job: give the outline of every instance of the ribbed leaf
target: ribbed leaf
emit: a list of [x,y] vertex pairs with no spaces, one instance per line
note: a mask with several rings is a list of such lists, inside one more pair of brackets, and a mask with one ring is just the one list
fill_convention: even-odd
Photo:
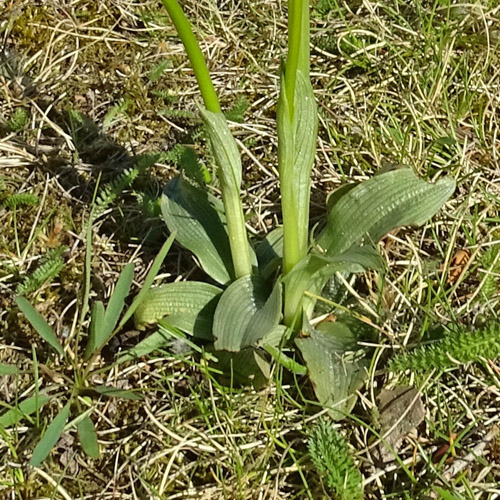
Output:
[[50,396],[38,395],[38,397],[34,396],[24,400],[16,407],[10,409],[1,415],[0,416],[0,426],[7,428],[11,427],[21,420],[39,409],[50,400]]
[[181,177],[176,177],[169,182],[164,190],[161,203],[162,213],[166,224],[171,232],[176,232],[176,241],[195,254],[203,270],[216,281],[223,284],[227,283],[234,278],[234,272],[229,241],[225,225],[222,206],[203,190],[195,187]]
[[240,156],[237,145],[230,131],[224,114],[211,112],[201,107],[200,108],[200,113],[208,132],[212,149],[217,165],[220,170],[218,173],[221,183],[237,191],[240,189],[242,177],[242,168]]
[[298,70],[295,91],[295,101],[293,117],[291,116],[290,107],[285,90],[283,78],[277,112],[278,146],[278,161],[281,189],[283,212],[283,219],[285,234],[285,255],[289,244],[292,248],[297,245],[301,247],[297,252],[303,256],[307,250],[309,227],[309,208],[311,173],[315,155],[318,124],[317,106],[315,101],[312,87],[306,75]]
[[216,350],[238,351],[245,347],[253,345],[277,326],[279,322],[281,313],[281,284],[277,282],[270,294],[268,288],[262,280],[256,277],[245,277],[237,280],[228,287],[220,299],[215,312],[213,328],[213,332],[216,339],[215,346]]
[[67,403],[64,407],[53,420],[47,428],[44,435],[36,447],[30,461],[30,465],[37,467],[43,462],[59,439],[63,431],[70,414],[70,403]]
[[190,281],[192,282],[178,282],[166,284],[149,290],[136,310],[134,317],[137,326],[141,327],[147,324],[155,323],[165,317],[169,317],[169,324],[177,327],[198,338],[211,339],[213,319],[217,303],[222,292],[220,288],[206,283]]
[[329,408],[331,416],[335,419],[341,419],[351,411],[356,399],[355,392],[363,383],[366,377],[369,363],[364,356],[364,352],[357,345],[357,339],[346,325],[336,322],[334,323],[323,323],[316,329],[310,329],[305,337],[299,337],[295,341],[305,361],[316,396],[321,404]]
[[28,320],[38,333],[58,354],[63,355],[63,348],[54,331],[46,321],[26,299],[22,297],[16,297],[16,302],[21,311],[22,311]]
[[375,243],[388,232],[399,226],[414,224],[419,225],[431,218],[449,198],[455,189],[455,181],[446,177],[433,185],[419,178],[409,169],[397,169],[374,177],[350,190],[335,203],[328,216],[327,226],[318,239],[318,244],[330,256],[339,255],[364,241],[366,243]]
[[89,416],[85,416],[77,425],[78,437],[83,449],[88,456],[95,459],[99,457],[99,446],[97,436],[94,425],[92,421]]
[[382,261],[376,249],[370,246],[365,246],[358,248],[353,248],[339,256],[331,257],[310,254],[300,262],[294,268],[284,279],[286,299],[284,304],[292,311],[298,311],[300,316],[300,307],[301,302],[307,317],[314,309],[315,300],[310,297],[304,298],[303,293],[307,291],[315,295],[319,295],[327,282],[335,272],[344,272],[353,273],[362,272],[368,269],[382,269]]

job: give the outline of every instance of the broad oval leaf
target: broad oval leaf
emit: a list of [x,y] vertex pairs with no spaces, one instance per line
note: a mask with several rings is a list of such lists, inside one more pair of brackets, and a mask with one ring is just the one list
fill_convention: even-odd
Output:
[[264,281],[257,277],[245,277],[237,280],[228,287],[220,299],[215,312],[213,327],[213,334],[216,339],[215,346],[216,350],[238,351],[245,347],[254,345],[260,339],[273,330],[278,324],[280,319],[282,303],[281,283],[277,282],[271,292]]
[[308,369],[309,376],[314,388],[315,393],[320,403],[328,408],[331,416],[338,421],[351,411],[356,399],[355,393],[361,386],[366,378],[369,363],[365,356],[365,352],[358,347],[356,337],[346,325],[338,322],[321,324],[317,329],[310,329],[306,332],[306,336],[296,338],[295,342],[301,353]]
[[89,416],[85,416],[78,424],[77,427],[78,437],[83,449],[88,456],[94,459],[98,458],[100,453],[99,450],[99,446],[94,424],[93,423]]
[[206,283],[190,281],[192,282],[178,282],[166,284],[149,290],[136,310],[134,317],[137,326],[141,327],[145,325],[158,322],[162,318],[169,317],[169,323],[196,337],[204,339],[211,339],[213,319],[218,301],[222,292],[220,288]]
[[362,242],[375,243],[383,236],[398,226],[411,225],[421,225],[435,214],[450,197],[455,189],[455,181],[450,178],[445,178],[431,184],[417,177],[412,170],[404,168],[377,175],[351,189],[335,203],[328,216],[327,226],[319,236],[318,244],[328,256],[339,255],[355,246],[359,246]]
[[41,408],[46,403],[50,400],[50,397],[45,395],[38,395],[25,399],[16,407],[11,408],[0,416],[0,426],[7,428],[11,427],[24,418],[30,415]]
[[211,366],[214,370],[214,373],[222,373],[221,382],[227,385],[234,386],[241,386],[252,385],[257,389],[266,384],[270,376],[270,363],[262,350],[251,347],[247,347],[238,352],[219,351],[215,352],[216,360],[211,362]]
[[15,299],[18,306],[31,324],[42,338],[61,356],[64,354],[63,348],[53,329],[31,304],[23,297],[17,297]]
[[203,190],[193,186],[187,181],[181,177],[176,177],[169,182],[165,188],[162,196],[161,205],[162,213],[166,224],[171,232],[176,232],[176,240],[196,256],[203,270],[217,282],[225,284],[234,279],[234,272],[228,235],[225,226],[225,220],[222,206]]
[[70,414],[70,404],[68,402],[48,426],[44,435],[36,447],[30,461],[30,465],[37,467],[43,462],[59,439],[63,431]]

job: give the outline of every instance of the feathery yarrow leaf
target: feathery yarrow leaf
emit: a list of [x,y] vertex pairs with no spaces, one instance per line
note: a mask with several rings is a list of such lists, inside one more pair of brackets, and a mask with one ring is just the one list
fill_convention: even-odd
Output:
[[325,477],[326,485],[337,500],[363,500],[363,493],[362,476],[350,456],[347,444],[342,436],[333,426],[331,422],[324,420],[320,420],[310,434],[308,442],[308,448],[311,459],[319,473]]
[[19,193],[8,196],[4,201],[3,199],[3,204],[9,208],[14,209],[20,206],[30,206],[39,204],[39,200],[38,196],[28,193]]
[[497,243],[490,246],[488,248],[484,253],[481,259],[481,264],[487,274],[481,289],[483,296],[488,300],[492,299],[499,288],[500,282],[499,272],[500,274],[500,259],[499,255],[500,251],[500,243]]
[[64,246],[47,252],[41,260],[39,265],[35,271],[24,279],[23,282],[18,285],[16,291],[18,295],[23,295],[31,293],[40,288],[44,284],[58,275],[64,267],[65,263],[63,256],[62,256],[67,249],[68,248]]
[[425,371],[433,369],[443,370],[461,365],[478,361],[482,359],[494,359],[500,356],[500,323],[496,322],[484,328],[471,332],[463,329],[450,332],[443,338],[431,344],[418,347],[412,351],[399,354],[390,362],[389,371],[398,372],[407,370],[418,371]]

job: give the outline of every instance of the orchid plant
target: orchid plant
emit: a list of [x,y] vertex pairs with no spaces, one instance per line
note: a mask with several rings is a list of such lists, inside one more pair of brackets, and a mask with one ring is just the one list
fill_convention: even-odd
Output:
[[[139,327],[159,322],[159,330],[139,344],[123,358],[145,354],[158,347],[169,338],[188,335],[212,345],[211,356],[232,372],[233,379],[261,383],[268,378],[273,360],[296,372],[310,377],[320,403],[329,407],[333,417],[342,418],[354,405],[354,393],[364,381],[369,363],[368,352],[359,346],[361,332],[360,323],[368,323],[361,315],[331,299],[332,290],[340,291],[347,275],[384,267],[375,245],[381,237],[398,226],[424,223],[432,217],[454,192],[455,182],[445,177],[432,184],[420,179],[409,169],[403,168],[377,174],[366,182],[344,186],[329,199],[329,212],[322,230],[311,233],[309,222],[310,178],[315,156],[318,127],[318,112],[310,77],[309,0],[288,0],[288,55],[281,66],[280,93],[277,109],[278,165],[281,194],[282,224],[259,241],[249,240],[241,199],[242,167],[239,151],[223,113],[203,55],[190,24],[177,0],[163,0],[192,65],[203,101],[199,109],[208,134],[220,186],[221,200],[215,197],[207,186],[192,180],[184,172],[170,181],[163,192],[161,203],[164,220],[179,244],[192,252],[208,278],[206,282],[174,282],[150,289],[134,315]],[[319,321],[318,299],[336,313],[337,321]]]

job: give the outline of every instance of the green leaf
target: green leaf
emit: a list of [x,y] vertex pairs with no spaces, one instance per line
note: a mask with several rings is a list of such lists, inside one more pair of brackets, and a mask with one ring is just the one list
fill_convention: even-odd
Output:
[[260,274],[265,277],[270,276],[279,266],[281,264],[281,260],[283,256],[283,227],[277,227],[266,235],[266,237],[257,245],[256,252]]
[[272,356],[275,362],[279,364],[292,373],[296,375],[307,375],[307,368],[285,354],[280,350],[273,346],[264,344],[263,348]]
[[455,190],[455,181],[449,178],[440,179],[436,184],[431,184],[419,178],[409,169],[397,169],[374,177],[350,190],[335,203],[328,216],[327,226],[318,238],[318,243],[328,256],[339,255],[364,241],[366,243],[376,243],[383,236],[396,227],[413,224],[420,225],[432,217],[449,198]]
[[198,338],[212,339],[212,330],[213,318],[222,290],[215,286],[203,282],[185,281],[165,284],[156,288],[150,289],[137,309],[134,316],[137,327],[158,322],[161,318],[169,317],[168,323],[177,327]]
[[312,312],[316,301],[312,297],[303,298],[306,291],[318,296],[327,282],[336,272],[358,273],[369,269],[381,269],[383,264],[378,251],[369,245],[357,248],[353,248],[338,256],[331,257],[320,255],[310,254],[300,261],[283,280],[285,287],[285,315],[293,315],[301,312],[301,306],[307,318]]
[[211,363],[211,368],[222,373],[222,377],[221,382],[230,386],[241,386],[252,385],[257,389],[266,384],[270,375],[270,362],[262,356],[265,354],[261,351],[250,347],[237,352],[220,351],[214,352],[218,360]]
[[84,359],[87,360],[99,347],[105,343],[106,339],[107,330],[105,322],[105,309],[103,304],[101,301],[97,301],[92,304],[91,319],[90,332],[85,352]]
[[260,278],[254,277],[245,277],[237,280],[228,287],[220,299],[215,312],[213,327],[213,332],[216,339],[215,346],[216,350],[238,351],[245,347],[253,345],[277,326],[280,320],[282,303],[281,283],[277,281],[270,295],[268,288]]
[[[307,253],[309,234],[309,209],[311,172],[315,157],[318,122],[317,106],[314,97],[313,89],[307,76],[300,69],[297,73],[294,101],[294,105],[288,101],[284,83],[285,75],[282,73],[282,83],[277,112],[278,148],[278,162],[283,212],[284,240],[284,272],[288,273],[291,269],[290,265],[294,265]],[[291,111],[292,106],[294,108],[293,117]]]
[[441,488],[436,488],[436,492],[439,494],[441,499],[444,500],[463,500],[463,496],[456,496],[453,494]]
[[46,403],[50,400],[50,396],[40,395],[23,400],[17,407],[11,408],[0,416],[0,426],[7,428],[11,427],[24,418],[38,410]]
[[63,431],[70,414],[70,403],[67,403],[64,407],[53,420],[47,428],[44,435],[36,447],[30,461],[30,465],[37,467],[43,462],[59,439]]
[[89,416],[86,416],[78,423],[77,428],[79,440],[81,444],[83,449],[88,456],[94,459],[98,458],[100,454],[96,431],[93,423]]
[[117,328],[121,329],[134,313],[145,298],[160,270],[161,266],[169,251],[175,239],[176,234],[172,233],[163,245],[155,258],[151,267],[147,274],[141,289],[134,299],[131,305],[123,316]]
[[95,387],[92,387],[92,390],[102,395],[109,397],[113,397],[132,400],[142,400],[143,398],[141,395],[129,390],[118,389],[113,387],[107,386],[99,386]]
[[10,364],[0,363],[0,376],[13,375],[15,375],[19,373],[19,369],[15,366]]
[[200,107],[200,113],[207,129],[216,163],[220,170],[218,174],[220,181],[228,187],[234,190],[239,191],[242,179],[242,169],[241,160],[237,145],[229,129],[225,116],[221,113],[215,113]]
[[317,329],[310,329],[305,337],[298,337],[295,341],[305,361],[315,393],[320,403],[328,408],[333,419],[340,420],[351,411],[356,399],[355,391],[361,387],[367,375],[367,368],[369,364],[364,354],[357,344],[357,339],[347,326],[338,322],[321,324]]
[[16,303],[31,324],[42,338],[61,356],[64,354],[63,348],[54,331],[46,321],[26,299],[22,297],[16,297]]
[[225,225],[225,219],[222,206],[204,190],[195,187],[181,177],[176,177],[167,184],[163,193],[161,203],[162,213],[166,224],[171,232],[176,232],[176,240],[183,246],[195,254],[203,270],[216,281],[222,284],[229,283],[234,277],[234,272],[229,241]]
[[133,279],[134,273],[134,267],[133,263],[128,263],[122,271],[111,296],[106,310],[104,319],[106,326],[107,337],[103,335],[99,340],[97,347],[102,347],[115,328],[122,312],[125,302],[126,297],[128,296]]

